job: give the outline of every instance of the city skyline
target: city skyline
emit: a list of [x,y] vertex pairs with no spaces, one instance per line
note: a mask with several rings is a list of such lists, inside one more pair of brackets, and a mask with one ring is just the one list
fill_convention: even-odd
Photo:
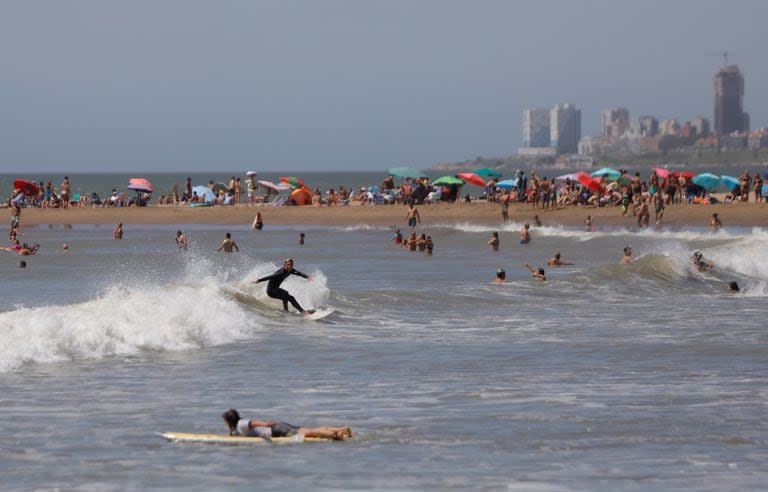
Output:
[[[583,2],[517,3],[490,0],[477,4],[447,1],[364,3],[350,1],[229,3],[223,6],[194,0],[157,3],[145,1],[111,5],[77,1],[10,4],[0,20],[0,61],[5,69],[0,81],[0,172],[67,172],[153,170],[169,171],[252,168],[267,170],[373,170],[401,164],[425,167],[432,163],[513,154],[522,143],[521,111],[569,101],[582,111],[583,135],[600,135],[601,114],[606,108],[625,107],[633,114],[688,119],[701,114],[712,122],[712,77],[724,48],[732,52],[729,61],[742,69],[746,87],[743,104],[754,128],[768,125],[768,109],[761,103],[761,88],[768,85],[768,68],[763,64],[759,21],[768,10],[764,2],[741,0],[724,9],[718,1],[697,2],[696,8],[655,0],[638,4],[591,0]],[[634,42],[625,29],[628,21],[643,28],[643,43]]]

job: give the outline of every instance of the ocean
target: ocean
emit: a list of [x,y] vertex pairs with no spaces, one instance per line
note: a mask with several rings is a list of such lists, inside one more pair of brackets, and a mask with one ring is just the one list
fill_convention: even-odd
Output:
[[[0,273],[5,285],[0,320],[0,480],[3,490],[53,489],[102,490],[172,489],[305,490],[764,490],[768,477],[768,428],[766,424],[768,337],[765,326],[768,266],[767,229],[726,227],[716,235],[697,227],[641,231],[546,226],[532,229],[532,244],[518,244],[519,223],[496,227],[462,223],[433,223],[426,212],[417,231],[433,236],[435,254],[411,253],[392,244],[392,226],[288,226],[267,222],[259,233],[243,225],[126,225],[123,241],[112,240],[112,225],[22,226],[22,241],[41,243],[40,252],[21,270],[14,254],[0,251]],[[345,442],[247,446],[168,443],[158,435],[164,432],[226,433],[221,413],[234,407],[246,418],[283,420],[297,425],[350,425],[357,437]],[[306,307],[332,306],[338,311],[319,323],[284,314],[255,279],[274,271],[288,255],[313,281],[292,277],[283,284]],[[716,265],[712,272],[698,272],[690,261],[696,249]],[[215,252],[228,231],[242,251],[231,255]],[[190,237],[189,251],[178,251],[173,240],[178,226]],[[543,265],[557,251],[575,265],[556,268]],[[547,282],[534,281],[523,263],[546,268]],[[494,254],[486,244],[492,231],[500,231],[501,251]],[[633,246],[634,264],[618,265],[625,245]],[[507,270],[507,284],[491,284],[498,267]],[[730,291],[730,281],[738,281],[740,293]],[[357,184],[348,176],[337,184]]]

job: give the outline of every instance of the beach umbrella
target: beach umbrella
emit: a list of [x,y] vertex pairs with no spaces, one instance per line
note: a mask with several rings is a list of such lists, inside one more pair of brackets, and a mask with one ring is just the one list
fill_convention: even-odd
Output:
[[480,187],[485,187],[486,183],[484,179],[478,175],[474,173],[459,173],[455,176],[465,181]]
[[153,186],[150,181],[144,178],[129,178],[129,184],[127,187],[127,189],[140,192],[153,193]]
[[653,172],[658,176],[663,179],[667,178],[669,176],[670,172],[669,170],[662,168],[653,168]]
[[611,168],[605,167],[591,173],[592,177],[602,178],[603,176],[608,175],[608,180],[616,180],[621,176],[621,172]]
[[257,182],[264,187],[272,190],[278,193],[282,191],[291,189],[292,187],[286,183],[276,184],[270,181],[264,180],[258,180]]
[[578,174],[576,173],[570,173],[572,174],[567,174],[556,177],[555,180],[560,180],[564,181],[566,180],[577,181],[578,179]]
[[740,182],[738,178],[731,176],[725,175],[721,175],[721,181],[726,187],[732,191],[738,189],[740,186]]
[[578,181],[584,186],[594,191],[598,192],[602,190],[599,180],[595,179],[585,172],[578,172],[577,177]]
[[292,186],[294,189],[299,188],[306,187],[305,183],[299,178],[292,176],[288,176],[286,177],[280,177],[280,181],[288,184]]
[[304,187],[300,187],[292,191],[289,196],[289,200],[295,205],[307,205],[311,203],[312,195],[308,189]]
[[687,179],[692,179],[695,175],[693,172],[689,171],[677,171],[673,173],[674,178],[675,177],[681,177],[681,176]]
[[496,186],[502,188],[507,189],[511,189],[516,188],[518,183],[518,179],[507,179],[509,180],[505,180],[498,182]]
[[13,185],[14,189],[20,190],[25,196],[36,196],[39,191],[38,185],[34,182],[22,179],[17,179],[13,181]]
[[215,201],[216,197],[213,191],[206,186],[199,185],[192,188],[192,192],[197,194],[200,197],[204,197],[205,202],[211,202]]
[[439,178],[432,182],[433,185],[463,185],[464,181],[456,177],[447,175]]
[[486,177],[490,177],[499,178],[503,175],[497,171],[487,168],[480,168],[482,169],[477,169],[474,173],[480,176]]
[[416,178],[425,177],[426,173],[416,169],[408,167],[396,167],[387,169],[387,174],[397,178]]
[[252,170],[246,172],[246,176],[250,177],[251,176],[256,176],[257,174],[257,172]]
[[228,188],[224,183],[214,183],[212,190],[214,194],[218,195],[220,191],[224,191],[226,192]]
[[703,173],[695,176],[691,179],[693,183],[703,187],[707,189],[715,189],[721,185],[721,178],[715,174],[709,173]]

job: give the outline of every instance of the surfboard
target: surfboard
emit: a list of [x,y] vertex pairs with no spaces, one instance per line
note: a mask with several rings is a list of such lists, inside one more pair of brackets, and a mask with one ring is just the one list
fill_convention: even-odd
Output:
[[325,318],[336,311],[334,308],[327,308],[325,309],[319,309],[314,312],[315,313],[303,315],[303,318],[308,320],[317,321]]
[[182,433],[178,432],[167,432],[162,434],[162,437],[169,441],[177,443],[188,442],[203,443],[226,444],[246,444],[250,445],[279,444],[310,442],[329,442],[332,440],[319,438],[306,438],[300,434],[289,437],[277,437],[267,440],[260,437],[251,437],[211,434]]

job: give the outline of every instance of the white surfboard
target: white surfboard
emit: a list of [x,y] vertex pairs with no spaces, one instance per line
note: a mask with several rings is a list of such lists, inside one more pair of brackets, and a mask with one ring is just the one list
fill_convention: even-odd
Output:
[[183,433],[177,432],[167,432],[160,435],[169,441],[178,443],[185,442],[211,443],[222,444],[249,444],[253,445],[264,444],[300,443],[305,442],[331,442],[327,439],[315,438],[306,438],[300,434],[289,437],[277,437],[267,440],[260,437],[250,437],[210,434]]
[[311,314],[305,314],[303,317],[308,320],[317,321],[325,318],[336,311],[334,308],[327,308],[325,309],[319,309],[315,311]]

